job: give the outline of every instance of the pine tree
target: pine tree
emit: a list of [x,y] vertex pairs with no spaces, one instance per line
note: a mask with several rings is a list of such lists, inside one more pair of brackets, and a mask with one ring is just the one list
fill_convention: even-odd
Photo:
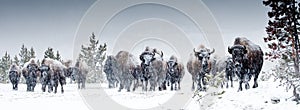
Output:
[[5,82],[4,83],[8,82],[8,75],[9,67],[11,66],[12,62],[10,55],[6,52],[5,51],[5,55],[1,58],[1,65],[0,63],[1,67],[1,72],[0,76],[1,82]]
[[31,58],[36,58],[34,49],[33,48],[32,46],[30,50],[28,53],[28,57]]
[[55,59],[59,61],[61,61],[61,56],[58,50],[56,53]]
[[49,47],[48,48],[45,52],[44,54],[44,58],[48,58],[55,59],[54,52],[53,53],[53,48]]
[[14,57],[13,63],[19,66],[20,65],[20,61],[17,56],[16,54]]
[[99,40],[97,40],[95,35],[93,32],[92,34],[89,38],[89,44],[86,46],[82,45],[81,47],[81,51],[77,60],[83,61],[86,62],[89,67],[90,72],[88,77],[88,81],[91,82],[95,82],[99,81],[99,78],[102,82],[102,73],[101,67],[102,69],[102,63],[105,58],[106,44],[100,45],[99,44]]
[[[284,85],[288,88],[294,87],[293,88],[293,96],[295,97],[295,101],[300,101],[299,93],[300,91],[299,90],[300,84],[293,81],[296,79],[299,81],[300,74],[299,71],[299,40],[298,35],[300,31],[300,23],[299,25],[300,15],[299,11],[300,9],[300,2],[297,0],[267,0],[263,1],[264,6],[268,6],[272,9],[268,13],[268,15],[270,19],[266,28],[266,33],[267,31],[268,36],[264,38],[264,40],[268,45],[271,51],[266,53],[267,59],[271,60],[276,59],[280,59],[285,62],[283,63],[289,64],[287,63],[293,63],[293,71],[287,71],[279,74],[284,74],[285,77],[280,76],[276,76],[279,78],[287,81]],[[289,65],[283,69],[287,69],[290,68]],[[297,92],[298,89],[298,94]]]
[[264,38],[264,40],[268,45],[268,46],[271,50],[272,51],[266,53],[266,55],[269,60],[278,59],[278,58],[283,59],[287,59],[293,61],[296,74],[299,74],[299,42],[298,33],[300,28],[299,27],[300,25],[298,21],[300,19],[299,14],[299,5],[298,1],[292,0],[267,0],[263,1],[264,6],[268,6],[272,9],[268,13],[268,15],[270,19],[266,28],[266,33],[267,31],[268,36]]
[[25,46],[24,44],[23,44],[20,51],[19,55],[20,59],[20,66],[22,66],[31,59],[29,57],[28,54],[28,50]]

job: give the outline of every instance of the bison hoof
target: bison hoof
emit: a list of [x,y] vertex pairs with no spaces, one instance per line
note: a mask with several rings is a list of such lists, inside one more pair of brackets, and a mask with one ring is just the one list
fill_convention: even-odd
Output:
[[247,84],[245,84],[245,88],[248,89],[250,88],[250,86],[247,82]]
[[257,88],[258,86],[258,84],[254,84],[253,87],[253,88]]

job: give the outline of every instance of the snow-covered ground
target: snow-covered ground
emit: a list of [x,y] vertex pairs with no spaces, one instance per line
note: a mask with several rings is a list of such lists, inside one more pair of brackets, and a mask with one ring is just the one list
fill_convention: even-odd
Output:
[[[102,84],[103,88],[98,84],[88,84],[86,90],[77,90],[77,84],[69,84],[65,85],[65,93],[61,95],[59,87],[57,95],[53,93],[41,92],[41,84],[38,84],[34,92],[26,92],[26,84],[19,84],[19,91],[13,91],[10,84],[0,84],[0,103],[1,109],[3,108],[11,110],[23,109],[40,110],[49,110],[60,109],[78,110],[97,109],[102,106],[106,109],[110,107],[119,107],[125,109],[142,109],[157,107],[154,109],[181,109],[196,110],[203,109],[204,107],[210,110],[221,110],[225,109],[232,110],[283,110],[299,110],[300,105],[298,105],[290,99],[286,100],[285,99],[291,96],[291,91],[289,92],[284,91],[283,87],[278,86],[278,82],[264,81],[265,82],[259,81],[259,87],[255,89],[244,90],[241,92],[237,92],[237,83],[235,82],[234,88],[224,89],[225,93],[217,96],[213,99],[208,101],[205,97],[200,103],[195,100],[197,99],[190,98],[186,101],[183,107],[179,108],[175,108],[165,103],[169,101],[172,97],[177,96],[190,97],[194,95],[191,93],[186,93],[170,91],[143,92],[139,91],[131,92],[122,91],[117,93],[117,89],[108,89],[106,84]],[[277,97],[281,101],[277,104],[271,104],[271,97]],[[101,87],[105,90],[101,92]],[[115,103],[111,103],[108,101],[114,101]],[[204,95],[206,93],[200,93]]]
[[42,92],[41,88],[41,84],[37,84],[37,85],[34,92],[26,92],[26,84],[19,84],[19,86],[18,91],[16,91],[12,90],[12,85],[10,84],[0,84],[0,104],[1,110],[64,110],[62,109],[69,110],[88,110],[88,108],[80,96],[79,92],[77,89],[77,85],[73,84],[69,84],[64,87],[65,91],[66,92],[62,94],[60,91],[60,86],[59,86],[58,90],[59,92],[57,94],[45,92]]

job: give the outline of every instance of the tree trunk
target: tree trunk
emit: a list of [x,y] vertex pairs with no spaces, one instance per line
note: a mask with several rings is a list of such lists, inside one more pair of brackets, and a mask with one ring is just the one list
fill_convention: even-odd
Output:
[[300,76],[299,73],[299,52],[298,54],[299,46],[298,48],[299,44],[299,41],[297,27],[297,18],[296,11],[297,9],[295,5],[296,5],[296,1],[294,0],[293,7],[293,18],[294,26],[293,24],[294,30],[294,34],[293,32],[295,39],[295,44],[294,42],[295,50],[295,60],[294,60],[295,74],[298,76]]

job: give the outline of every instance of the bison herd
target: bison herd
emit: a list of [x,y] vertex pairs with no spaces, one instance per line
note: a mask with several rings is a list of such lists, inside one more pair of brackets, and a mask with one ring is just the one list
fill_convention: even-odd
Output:
[[[242,91],[242,84],[245,84],[245,88],[248,89],[250,88],[249,83],[253,75],[254,79],[254,83],[253,88],[258,87],[257,79],[260,72],[262,68],[263,62],[263,53],[260,47],[249,40],[243,37],[239,37],[234,40],[234,45],[228,47],[228,52],[231,56],[228,57],[224,60],[218,60],[210,58],[215,51],[215,49],[207,49],[204,45],[200,45],[197,49],[190,49],[194,52],[190,56],[189,60],[187,61],[186,66],[174,55],[166,60],[163,59],[163,52],[158,50],[158,49],[147,47],[145,49],[139,56],[139,61],[130,53],[126,51],[119,51],[115,56],[111,55],[107,57],[104,66],[104,70],[108,83],[108,87],[111,88],[119,87],[118,91],[124,89],[129,92],[131,89],[132,84],[133,86],[132,91],[135,91],[138,87],[142,87],[142,91],[155,91],[157,87],[159,91],[167,89],[167,86],[171,86],[170,89],[173,90],[181,90],[180,84],[185,74],[185,67],[192,77],[192,90],[196,89],[200,91],[205,91],[207,88],[208,74],[216,75],[221,73],[224,80],[221,84],[222,88],[226,81],[226,87],[228,88],[228,83],[230,80],[230,86],[233,87],[233,77],[237,76],[239,83],[238,91]],[[140,64],[136,63],[140,61]]]
[[57,93],[57,89],[59,84],[61,86],[61,90],[62,94],[64,91],[63,87],[66,83],[66,77],[70,77],[72,80],[77,81],[78,85],[78,88],[84,88],[85,86],[85,82],[87,71],[87,67],[85,63],[77,61],[75,66],[70,66],[70,62],[65,62],[65,64],[64,64],[59,61],[48,58],[46,58],[42,60],[41,65],[36,64],[38,63],[34,59],[30,59],[30,61],[25,63],[23,67],[20,67],[14,64],[10,66],[9,73],[9,79],[13,86],[13,90],[18,90],[18,85],[21,75],[25,78],[25,80],[27,87],[27,91],[29,91],[33,92],[38,81],[38,78],[42,86],[42,91],[45,92],[48,86],[48,92],[52,92]]
[[[209,49],[202,45],[197,48],[191,49],[193,52],[190,57],[185,66],[179,59],[177,56],[173,55],[165,61],[164,57],[164,53],[157,49],[148,47],[140,54],[138,58],[126,51],[119,51],[115,56],[111,55],[107,57],[104,63],[103,70],[106,75],[109,89],[118,87],[119,92],[125,89],[127,92],[136,90],[137,88],[141,87],[142,91],[155,91],[157,88],[159,91],[166,90],[169,85],[171,90],[181,90],[181,82],[185,74],[185,67],[192,77],[192,90],[196,89],[200,91],[205,91],[207,88],[207,81],[209,81],[208,74],[216,76],[221,73],[221,79],[225,79],[221,84],[222,88],[226,81],[226,87],[228,88],[228,83],[230,80],[230,86],[233,87],[233,77],[237,76],[239,83],[238,91],[242,91],[242,84],[245,84],[246,89],[250,89],[249,82],[253,75],[254,79],[254,83],[253,88],[259,87],[258,86],[257,80],[263,64],[263,53],[260,47],[247,39],[242,37],[239,37],[234,40],[234,45],[228,47],[228,53],[232,55],[223,60],[211,58],[216,49]],[[18,83],[22,74],[26,81],[27,91],[34,91],[38,79],[39,77],[42,87],[42,91],[45,92],[47,88],[49,92],[57,92],[58,85],[60,85],[62,94],[64,92],[63,85],[66,85],[66,77],[68,77],[72,80],[78,82],[78,88],[85,88],[85,84],[88,71],[88,67],[87,64],[78,60],[74,66],[70,66],[72,62],[66,62],[62,63],[56,60],[46,58],[42,60],[41,65],[38,65],[33,58],[21,68],[16,65],[11,65],[9,72],[9,79],[13,86],[13,90],[18,90]]]

